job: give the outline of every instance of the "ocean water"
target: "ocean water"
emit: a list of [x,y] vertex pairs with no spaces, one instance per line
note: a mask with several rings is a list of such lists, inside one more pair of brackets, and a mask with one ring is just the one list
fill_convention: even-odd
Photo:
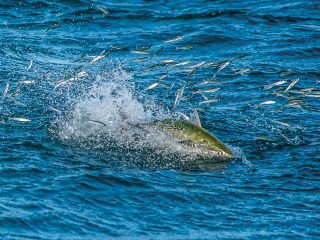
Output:
[[[320,1],[285,0],[275,1],[210,1],[148,0],[142,1],[62,0],[58,1],[40,0],[10,0],[0,2],[0,139],[0,239],[295,239],[320,239],[320,233],[320,16]],[[135,141],[135,125],[166,118],[178,118],[182,114],[190,115],[192,108],[197,108],[204,127],[213,133],[229,146],[235,157],[228,162],[198,164],[198,158],[189,156],[188,150],[173,142],[157,148],[162,142],[143,136],[139,141]],[[185,91],[179,104],[174,108],[176,94],[182,87]],[[215,92],[199,94],[194,92],[216,88]]]

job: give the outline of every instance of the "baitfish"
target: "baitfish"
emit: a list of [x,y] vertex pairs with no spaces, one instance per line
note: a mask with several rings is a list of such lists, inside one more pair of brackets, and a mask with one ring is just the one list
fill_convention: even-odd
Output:
[[164,119],[166,120],[156,121],[151,123],[139,124],[138,127],[144,129],[152,133],[163,132],[168,133],[173,139],[177,140],[177,142],[188,147],[188,150],[201,156],[213,158],[217,159],[225,159],[227,160],[233,157],[232,153],[224,143],[207,130],[199,125],[197,125],[191,122],[182,120]]

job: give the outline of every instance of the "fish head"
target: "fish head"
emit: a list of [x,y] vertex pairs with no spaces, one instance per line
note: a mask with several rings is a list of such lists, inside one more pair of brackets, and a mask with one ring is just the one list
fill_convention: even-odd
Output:
[[203,128],[195,125],[189,122],[183,121],[178,121],[170,119],[166,119],[157,123],[159,125],[166,131],[170,133],[177,141],[189,147],[190,150],[200,154],[200,155],[205,156],[217,158],[221,158],[230,159],[233,157],[232,153],[224,143],[210,132]]

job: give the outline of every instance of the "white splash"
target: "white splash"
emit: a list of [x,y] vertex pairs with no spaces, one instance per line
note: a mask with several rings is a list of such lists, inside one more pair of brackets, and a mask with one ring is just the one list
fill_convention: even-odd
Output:
[[122,145],[135,145],[134,136],[137,130],[134,126],[140,123],[148,122],[159,119],[163,119],[171,115],[159,107],[152,101],[145,102],[137,100],[142,97],[136,94],[132,83],[133,75],[125,71],[120,67],[116,67],[105,75],[96,75],[93,84],[87,91],[74,99],[70,99],[70,105],[72,107],[67,115],[58,119],[58,137],[62,140],[66,140],[71,139],[84,142],[92,137],[97,139],[104,138],[115,143]]

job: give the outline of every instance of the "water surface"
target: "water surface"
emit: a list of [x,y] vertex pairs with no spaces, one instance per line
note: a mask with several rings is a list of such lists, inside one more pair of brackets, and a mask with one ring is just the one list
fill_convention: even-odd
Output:
[[[139,239],[253,239],[320,238],[319,190],[320,110],[319,96],[320,86],[319,58],[320,54],[320,6],[318,1],[204,1],[108,1],[70,0],[52,1],[36,0],[18,1],[13,0],[0,3],[0,89],[5,92],[0,105],[0,239],[104,239],[108,238]],[[172,149],[158,152],[143,150],[129,139],[123,126],[174,116],[179,112],[190,114],[191,105],[198,108],[203,125],[230,146],[236,157],[233,161],[210,170],[170,163]],[[212,104],[202,104],[203,96],[197,95],[188,102],[187,96],[200,88],[186,88],[184,97],[177,108],[173,109],[176,91],[186,84],[195,84],[214,77],[216,82],[202,88],[220,88],[218,92],[206,94],[207,99],[218,99]],[[190,60],[189,65],[172,67],[172,63],[154,65],[164,60],[173,60],[175,64]],[[188,76],[187,67],[203,62],[207,63]],[[148,91],[143,90],[156,81],[160,85]],[[219,72],[219,65],[231,60],[230,64]],[[297,77],[298,82],[285,93],[286,88]],[[132,52],[150,47],[145,55]],[[90,119],[104,122],[108,126],[92,123]],[[30,123],[17,121],[17,117],[29,119]],[[166,43],[178,36],[183,36],[182,40]],[[282,80],[287,82],[277,86],[269,85]],[[175,160],[187,161],[189,159],[175,156]],[[105,57],[95,62],[95,55]],[[151,55],[161,48],[156,57]],[[110,12],[107,16],[101,8]]]

